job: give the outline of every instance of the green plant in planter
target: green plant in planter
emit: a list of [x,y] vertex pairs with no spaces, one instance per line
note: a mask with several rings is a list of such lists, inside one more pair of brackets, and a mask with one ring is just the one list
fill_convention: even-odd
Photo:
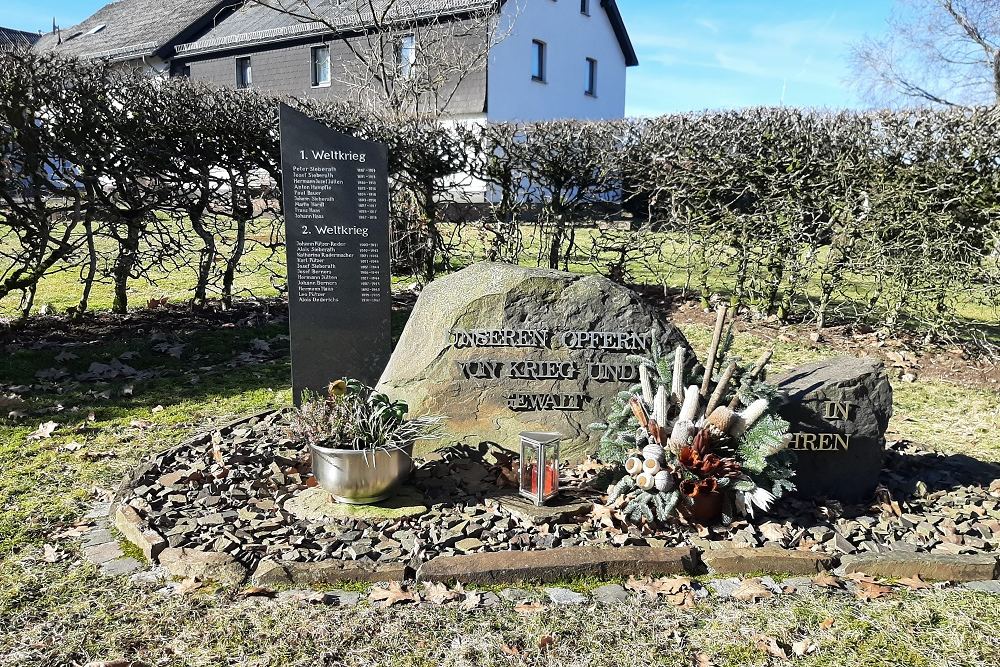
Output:
[[405,448],[418,440],[439,438],[441,417],[427,416],[407,420],[408,407],[405,402],[392,400],[386,395],[355,379],[341,379],[330,383],[326,395],[308,391],[303,392],[301,406],[295,410],[291,419],[290,435],[311,445],[335,449],[364,450],[396,450]]

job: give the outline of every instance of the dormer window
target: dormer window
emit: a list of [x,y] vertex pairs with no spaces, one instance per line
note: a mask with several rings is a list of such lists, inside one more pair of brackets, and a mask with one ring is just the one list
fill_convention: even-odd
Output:
[[98,33],[102,31],[106,28],[106,24],[100,24],[93,27],[84,34],[87,35],[93,35]]

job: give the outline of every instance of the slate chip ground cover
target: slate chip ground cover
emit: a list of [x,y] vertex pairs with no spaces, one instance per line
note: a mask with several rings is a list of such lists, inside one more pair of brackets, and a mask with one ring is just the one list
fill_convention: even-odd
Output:
[[[0,422],[0,665],[84,665],[92,661],[128,660],[154,665],[650,665],[654,664],[951,665],[1000,665],[1000,596],[963,589],[901,591],[866,601],[853,594],[813,590],[752,602],[707,599],[685,609],[663,600],[626,601],[600,612],[590,603],[517,614],[512,603],[471,611],[458,606],[406,605],[383,609],[365,602],[346,608],[251,596],[207,586],[186,595],[165,595],[119,578],[101,578],[97,567],[82,562],[79,538],[72,535],[99,489],[110,489],[145,456],[179,443],[198,429],[289,402],[286,331],[281,306],[265,302],[199,318],[171,308],[119,317],[100,315],[79,326],[52,319],[29,324],[27,329],[0,332],[0,399],[4,401]],[[983,460],[1000,460],[996,440],[974,438],[978,451],[964,448],[970,437],[953,438],[948,430],[935,431],[935,397],[954,397],[953,384],[923,378],[915,383],[930,399],[897,406],[898,414],[932,435],[920,442]],[[792,340],[779,353],[778,363],[788,364],[831,352]],[[82,379],[96,362],[114,368],[114,359],[143,375]],[[983,406],[996,401],[996,393],[972,386],[963,389]],[[58,424],[49,437],[27,438],[49,421]],[[704,331],[697,323],[684,327],[691,338]],[[772,641],[788,658],[771,654]]]

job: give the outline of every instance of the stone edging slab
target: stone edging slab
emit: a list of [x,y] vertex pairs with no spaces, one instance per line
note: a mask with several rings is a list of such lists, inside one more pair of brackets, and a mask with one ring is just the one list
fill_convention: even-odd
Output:
[[622,547],[597,547],[586,546],[560,548],[538,551],[525,551],[486,552],[467,555],[438,557],[422,564],[417,573],[417,580],[429,582],[453,582],[482,585],[527,582],[548,583],[580,577],[604,579],[633,576],[658,576],[696,573],[698,566],[698,551],[694,548]]

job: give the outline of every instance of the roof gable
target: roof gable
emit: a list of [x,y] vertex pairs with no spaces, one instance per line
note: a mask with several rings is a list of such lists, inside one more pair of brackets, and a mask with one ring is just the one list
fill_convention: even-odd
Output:
[[626,64],[629,67],[637,66],[639,62],[619,9],[616,0],[601,0],[601,5],[605,10],[611,22],[612,26],[625,58]]
[[78,25],[45,35],[35,45],[36,49],[85,58],[106,58],[117,61],[156,55],[167,56],[172,55],[172,46],[178,41],[191,36],[192,29],[205,21],[211,21],[217,12],[232,4],[234,0],[115,0]]
[[39,38],[39,34],[13,29],[0,27],[0,50],[22,48],[34,44]]

